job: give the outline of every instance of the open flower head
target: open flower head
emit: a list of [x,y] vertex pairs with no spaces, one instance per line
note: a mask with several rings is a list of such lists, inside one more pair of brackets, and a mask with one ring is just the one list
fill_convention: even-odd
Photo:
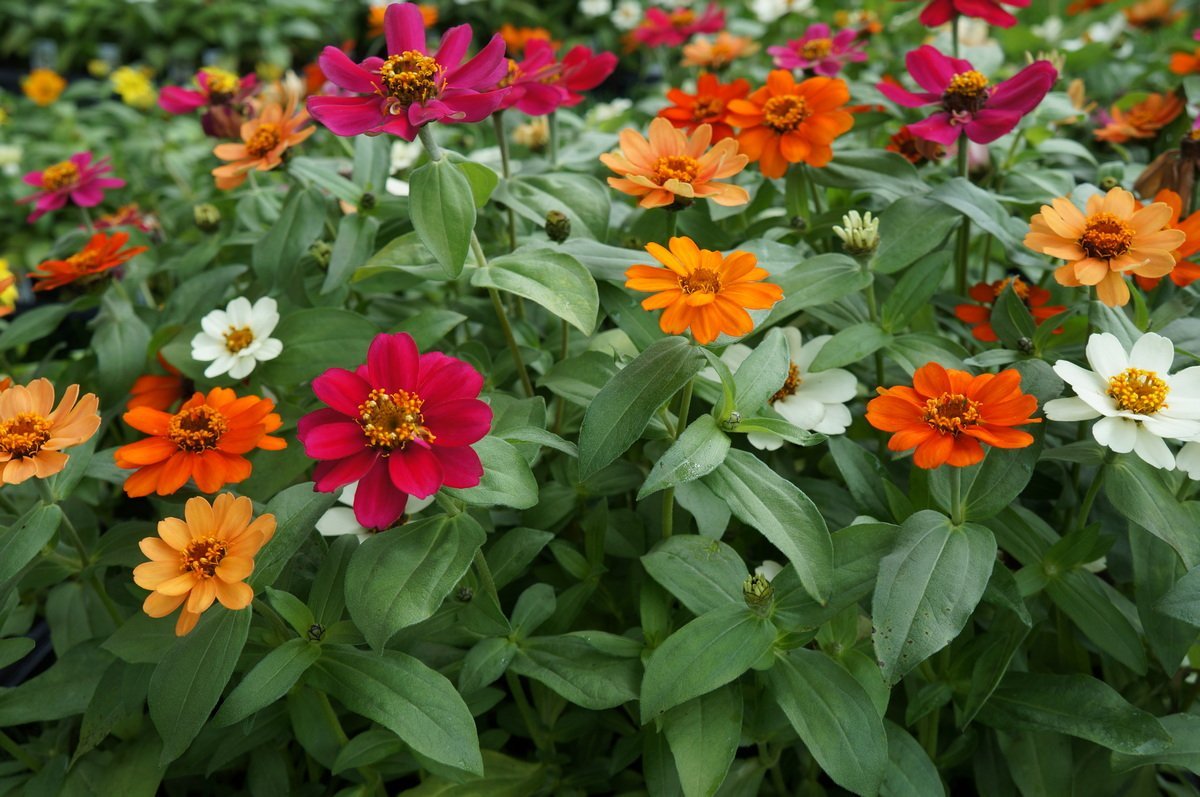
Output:
[[679,47],[695,34],[716,33],[725,29],[725,11],[714,3],[710,3],[704,10],[698,13],[690,8],[677,8],[670,10],[658,8],[647,8],[642,20],[632,32],[632,40],[649,47]]
[[758,51],[759,45],[750,38],[734,35],[726,31],[721,31],[713,38],[699,34],[683,47],[681,65],[687,67],[697,67],[708,70],[719,71],[728,67],[735,61],[753,54]]
[[67,84],[66,80],[51,68],[35,68],[27,75],[21,78],[20,84],[23,94],[37,105],[45,107],[55,102],[66,88]]
[[211,504],[204,497],[193,497],[186,502],[184,518],[167,518],[159,522],[157,535],[142,539],[138,545],[148,560],[133,570],[133,579],[138,586],[151,591],[143,603],[143,611],[152,618],[161,618],[182,607],[176,623],[176,636],[183,636],[193,630],[202,614],[216,601],[233,612],[247,608],[253,600],[254,590],[244,581],[253,573],[256,556],[276,531],[276,520],[272,513],[253,518],[253,504],[249,498],[222,493]]
[[946,464],[961,468],[980,462],[984,456],[983,444],[999,448],[1016,449],[1031,445],[1034,439],[1030,434],[1014,427],[1040,422],[1031,416],[1037,407],[1036,397],[1020,392],[1020,371],[1007,369],[997,374],[973,375],[962,370],[948,369],[933,361],[914,372],[912,387],[877,388],[879,395],[868,403],[866,419],[874,428],[893,433],[887,445],[892,452],[914,449],[913,461],[919,468],[930,469]]
[[55,389],[48,379],[38,378],[24,386],[18,385],[0,389],[0,484],[18,484],[32,477],[45,478],[61,471],[70,457],[64,451],[91,438],[99,427],[98,398],[90,393],[80,396],[80,385],[72,384],[67,389],[56,407],[54,403]]
[[1030,6],[1031,0],[930,0],[921,12],[919,19],[922,24],[931,27],[937,27],[962,16],[980,19],[992,25],[1005,28],[1011,27],[1017,23],[1017,19],[1004,7],[1024,8]]
[[[1200,211],[1194,212],[1185,219],[1181,218],[1183,204],[1182,197],[1175,191],[1165,188],[1155,194],[1153,201],[1167,204],[1171,209],[1172,213],[1167,227],[1184,233],[1186,237],[1184,243],[1172,253],[1176,263],[1168,276],[1173,283],[1183,288],[1200,278],[1200,265],[1190,259],[1200,252]],[[1152,278],[1135,275],[1134,279],[1143,290],[1152,290],[1158,283],[1160,278]]]
[[[322,536],[331,537],[353,534],[361,543],[381,529],[365,527],[358,522],[353,509],[358,487],[357,481],[342,488],[337,500],[340,505],[330,508],[316,521],[316,529]],[[400,520],[401,525],[412,517],[435,502],[434,496],[419,499],[409,495]]]
[[734,136],[733,128],[725,121],[728,103],[732,100],[745,98],[749,94],[750,84],[745,78],[738,78],[728,83],[722,83],[714,74],[704,73],[698,77],[695,93],[690,94],[677,87],[667,91],[667,99],[673,104],[660,110],[658,116],[668,119],[674,126],[692,133],[701,125],[706,124],[712,127],[712,140],[719,141]]
[[864,41],[857,30],[846,28],[834,34],[828,24],[818,23],[810,26],[800,38],[788,41],[786,45],[768,47],[768,52],[774,59],[775,66],[781,69],[810,71],[818,75],[834,77],[848,64],[867,60]]
[[282,352],[282,342],[270,336],[280,319],[276,301],[269,297],[260,298],[252,305],[245,297],[238,297],[230,302],[226,308],[210,311],[201,321],[202,331],[192,338],[192,355],[194,359],[211,363],[205,371],[205,377],[212,378],[227,373],[234,379],[241,379],[249,375],[258,363],[274,359]]
[[1067,197],[1056,198],[1031,219],[1030,230],[1024,240],[1026,246],[1038,252],[1067,261],[1054,272],[1058,283],[1070,287],[1095,286],[1098,298],[1109,306],[1124,306],[1129,300],[1130,294],[1124,275],[1128,273],[1153,278],[1167,275],[1175,266],[1174,251],[1184,244],[1187,237],[1183,231],[1167,228],[1173,213],[1170,206],[1158,201],[1138,210],[1132,193],[1116,186],[1105,195],[1095,194],[1088,199],[1086,210],[1081,212]]
[[19,292],[16,286],[16,277],[12,272],[6,259],[0,257],[0,317],[11,314],[15,308],[19,296]]
[[1162,129],[1173,122],[1185,110],[1185,100],[1173,92],[1164,94],[1152,93],[1126,109],[1122,109],[1120,103],[1111,107],[1105,116],[1105,124],[1094,132],[1096,140],[1114,143],[1125,143],[1132,140],[1156,138]]
[[1065,306],[1050,305],[1051,292],[1030,282],[1018,275],[1014,275],[990,283],[980,282],[969,288],[969,296],[977,303],[956,305],[955,314],[958,319],[972,326],[971,333],[978,341],[994,342],[999,339],[991,324],[992,307],[1001,294],[1011,286],[1016,295],[1027,307],[1037,325],[1065,311]]
[[43,170],[28,173],[22,178],[25,183],[38,189],[35,193],[17,199],[18,203],[35,202],[35,208],[28,218],[31,223],[48,212],[60,209],[70,202],[79,207],[93,207],[103,202],[105,189],[124,187],[124,180],[107,176],[112,170],[107,157],[94,162],[91,152],[82,152],[73,155],[66,160],[49,166]]
[[34,291],[52,290],[80,280],[97,276],[118,267],[148,249],[144,246],[123,248],[130,238],[129,234],[124,232],[109,234],[97,231],[80,251],[63,259],[42,261],[29,276],[34,279]]
[[297,109],[293,101],[285,107],[275,103],[266,103],[257,115],[243,123],[240,130],[242,143],[221,143],[214,148],[214,154],[226,163],[212,170],[218,188],[227,190],[241,185],[251,170],[267,171],[277,168],[283,161],[284,154],[291,148],[307,139],[316,129],[309,125],[308,112],[304,109]]
[[666,248],[651,242],[645,248],[662,266],[634,265],[626,271],[626,288],[654,294],[641,302],[645,310],[664,310],[659,322],[662,330],[669,334],[680,334],[689,329],[697,342],[703,345],[713,342],[722,334],[739,337],[749,334],[754,329],[754,322],[747,310],[766,310],[774,306],[784,295],[779,285],[763,282],[770,274],[757,266],[756,256],[746,251],[735,251],[726,256],[720,252],[700,249],[691,238],[673,237]]

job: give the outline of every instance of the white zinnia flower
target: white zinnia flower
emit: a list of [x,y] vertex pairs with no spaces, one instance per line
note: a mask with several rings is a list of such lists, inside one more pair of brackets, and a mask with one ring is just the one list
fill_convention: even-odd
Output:
[[252,372],[258,362],[274,359],[282,352],[282,341],[270,337],[280,319],[275,299],[267,297],[261,298],[252,306],[247,298],[237,297],[223,310],[213,310],[201,320],[202,330],[192,340],[192,357],[198,361],[212,361],[203,374],[209,379],[227,372],[234,379],[244,378]]
[[390,151],[390,174],[394,174],[409,168],[416,163],[423,151],[423,145],[418,141],[409,142],[398,138],[392,144]]
[[579,4],[579,10],[584,16],[593,18],[608,15],[612,10],[612,0],[581,0]]
[[1177,463],[1163,438],[1189,440],[1200,436],[1200,366],[1190,367],[1174,375],[1168,374],[1174,358],[1174,346],[1170,340],[1153,332],[1142,335],[1127,354],[1119,340],[1109,332],[1089,336],[1085,355],[1092,370],[1088,370],[1062,359],[1054,365],[1055,372],[1071,386],[1077,396],[1049,401],[1043,406],[1046,417],[1054,421],[1080,421],[1101,418],[1091,429],[1097,442],[1118,453],[1136,452],[1140,458],[1157,468],[1173,468]]
[[770,23],[789,13],[800,13],[809,11],[812,6],[812,0],[752,0],[750,4],[751,10],[761,23]]
[[632,30],[642,20],[642,9],[637,0],[619,0],[610,18],[613,25],[619,30]]
[[[354,482],[345,486],[337,500],[345,506],[329,508],[316,523],[316,528],[321,535],[331,537],[354,533],[361,542],[376,532],[359,524],[352,508],[358,483]],[[416,514],[434,502],[434,496],[419,499],[409,495],[404,512],[405,517]]]

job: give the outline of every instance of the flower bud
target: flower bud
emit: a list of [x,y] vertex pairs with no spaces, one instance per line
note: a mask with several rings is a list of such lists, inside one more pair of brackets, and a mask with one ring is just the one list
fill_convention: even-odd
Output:
[[757,573],[747,577],[743,584],[743,597],[748,607],[757,610],[761,609],[769,605],[773,598],[773,588],[769,580],[762,574]]
[[473,598],[473,592],[468,586],[461,586],[456,592],[455,599],[462,603],[469,603]]
[[328,267],[332,253],[332,246],[327,242],[323,240],[318,240],[309,247],[309,253],[317,262],[323,268]]
[[551,240],[557,243],[561,243],[569,238],[571,231],[571,223],[569,218],[563,213],[559,211],[553,210],[546,214],[544,229],[546,233]]
[[843,241],[843,248],[846,253],[853,256],[864,256],[869,255],[875,251],[879,245],[880,237],[878,232],[879,222],[878,218],[874,218],[869,211],[861,215],[856,210],[852,210],[842,218],[843,226],[833,226],[833,232]]
[[307,630],[307,636],[310,641],[321,641],[325,633],[325,628],[322,624],[313,623]]
[[371,210],[376,206],[377,202],[376,194],[368,191],[363,193],[359,203],[360,210]]
[[216,231],[220,227],[221,217],[220,210],[215,206],[209,203],[204,203],[194,206],[193,210],[194,214],[194,221],[197,227],[204,232],[209,233]]
[[736,410],[734,410],[723,420],[721,424],[725,431],[732,431],[742,422],[742,416],[740,412]]
[[1103,191],[1108,191],[1113,188],[1121,186],[1124,177],[1125,171],[1124,165],[1120,163],[1106,163],[1099,167],[1097,175],[1097,184]]
[[806,219],[801,216],[794,216],[789,219],[789,225],[798,232],[803,233],[807,232],[809,225]]

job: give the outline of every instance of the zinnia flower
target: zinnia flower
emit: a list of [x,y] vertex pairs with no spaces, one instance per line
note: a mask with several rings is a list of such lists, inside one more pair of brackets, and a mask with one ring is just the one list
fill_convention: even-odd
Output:
[[1075,422],[1101,418],[1091,429],[1098,443],[1118,453],[1134,452],[1153,467],[1169,469],[1175,467],[1175,460],[1163,438],[1190,439],[1200,434],[1200,366],[1191,367],[1173,375],[1169,374],[1175,355],[1173,342],[1152,332],[1142,335],[1128,353],[1117,338],[1109,333],[1098,333],[1087,338],[1086,355],[1091,371],[1063,359],[1054,364],[1054,371],[1071,386],[1077,396],[1050,400],[1044,407],[1046,417],[1054,421]]
[[702,124],[690,135],[678,130],[666,119],[656,118],[650,122],[649,141],[631,128],[622,129],[619,138],[622,152],[601,154],[600,161],[621,177],[608,177],[609,184],[619,191],[640,198],[639,205],[648,208],[690,203],[693,199],[711,199],[719,205],[734,206],[747,203],[750,196],[745,189],[735,185],[716,181],[742,172],[748,160],[746,156],[738,153],[738,143],[730,138],[719,141],[709,149],[713,128]]
[[1162,277],[1176,266],[1172,252],[1184,244],[1186,237],[1184,232],[1167,228],[1173,211],[1165,203],[1153,203],[1137,211],[1133,194],[1117,186],[1104,195],[1095,194],[1088,199],[1085,215],[1066,197],[1056,198],[1031,219],[1030,230],[1023,242],[1032,250],[1069,262],[1055,270],[1056,281],[1068,287],[1095,286],[1099,300],[1110,306],[1122,306],[1129,301],[1130,293],[1123,276],[1127,272],[1147,277]]
[[138,377],[130,390],[130,396],[126,403],[126,409],[131,410],[137,407],[147,407],[167,413],[175,404],[181,400],[185,392],[185,378],[159,352],[156,356],[157,361],[167,373],[166,375],[146,374]]
[[103,201],[105,189],[122,187],[126,184],[124,180],[107,176],[112,170],[107,156],[93,163],[91,152],[82,152],[71,156],[68,160],[54,164],[41,171],[30,172],[23,177],[24,183],[42,189],[30,195],[17,199],[18,203],[35,202],[35,208],[27,220],[32,223],[46,213],[64,207],[68,201],[80,207],[94,207]]
[[924,45],[906,54],[906,65],[909,73],[926,93],[914,93],[886,81],[876,84],[879,91],[898,104],[913,108],[939,104],[940,109],[925,120],[908,126],[912,134],[948,146],[953,145],[964,133],[973,143],[988,144],[1013,130],[1022,118],[1040,104],[1057,79],[1058,72],[1049,61],[1035,61],[1012,77],[994,86],[966,60],[948,57],[930,45]]
[[35,68],[27,75],[21,78],[20,83],[23,94],[36,104],[43,107],[48,106],[58,99],[67,86],[66,80],[53,70],[48,68]]
[[[1179,194],[1169,189],[1162,189],[1154,197],[1153,201],[1168,205],[1171,209],[1171,215],[1166,228],[1183,232],[1186,236],[1183,244],[1172,253],[1176,265],[1169,274],[1171,281],[1178,286],[1185,287],[1200,278],[1200,265],[1188,259],[1200,251],[1200,211],[1191,214],[1187,219],[1181,220],[1183,202]],[[1160,278],[1147,277],[1135,274],[1134,279],[1143,290],[1150,290],[1157,286]]]
[[445,32],[436,55],[428,55],[420,9],[410,2],[388,5],[384,23],[388,54],[385,59],[371,57],[356,65],[338,47],[325,47],[319,59],[320,68],[337,87],[362,95],[312,97],[306,102],[313,117],[339,137],[369,133],[392,133],[412,142],[419,128],[429,122],[462,123],[482,121],[499,107],[505,90],[495,88],[507,69],[504,40],[496,34],[480,52],[464,64],[460,63],[471,41],[471,26],[459,25]]
[[67,388],[58,404],[54,406],[55,389],[49,380],[40,377],[24,386],[11,384],[6,388],[0,388],[0,485],[21,483],[32,477],[43,479],[62,471],[70,457],[63,451],[90,439],[100,426],[97,397],[89,392],[80,397],[80,386],[74,383]]
[[435,352],[420,354],[411,336],[401,333],[377,335],[370,345],[366,364],[353,371],[333,368],[313,380],[313,391],[328,407],[303,416],[296,431],[308,456],[319,461],[314,472],[315,489],[326,493],[357,480],[354,508],[355,517],[363,527],[384,529],[395,523],[404,513],[410,497],[427,498],[443,487],[468,488],[478,485],[483,472],[482,463],[471,445],[487,435],[493,414],[489,406],[477,398],[484,378],[466,362]]
[[1031,0],[931,0],[922,11],[919,19],[921,23],[929,27],[937,27],[962,16],[978,18],[998,27],[1008,28],[1016,24],[1017,19],[1003,7],[1006,6],[1024,8],[1030,5]]
[[252,465],[244,456],[255,449],[278,450],[287,447],[284,439],[268,436],[283,424],[280,416],[272,412],[275,402],[254,396],[239,397],[230,389],[217,387],[205,394],[197,392],[174,415],[142,405],[123,414],[126,424],[152,437],[118,448],[113,457],[119,467],[136,470],[125,481],[125,492],[131,497],[175,494],[191,477],[201,492],[214,493],[226,484],[239,483],[251,475]]
[[913,387],[877,388],[878,396],[868,403],[866,418],[874,428],[893,433],[887,445],[890,451],[914,450],[913,461],[919,468],[930,469],[946,464],[956,467],[964,467],[980,462],[986,455],[981,444],[1008,449],[1025,448],[1035,440],[1028,432],[1012,428],[1041,421],[1030,416],[1037,408],[1037,398],[1020,391],[1021,372],[1008,368],[997,374],[973,375],[965,371],[945,368],[932,361],[913,373]]
[[678,88],[668,90],[666,97],[674,104],[659,111],[658,116],[667,119],[676,127],[693,133],[701,124],[709,124],[712,128],[712,137],[715,142],[734,136],[733,128],[724,121],[729,101],[744,98],[749,94],[750,84],[745,78],[738,78],[724,85],[715,75],[704,73],[698,77],[695,94],[689,94]]
[[791,73],[785,70],[774,70],[769,73],[766,85],[753,92],[748,98],[729,100],[726,122],[742,129],[737,138],[743,152],[753,161],[757,161],[763,174],[770,178],[783,177],[789,163],[804,162],[816,167],[825,166],[833,157],[831,142],[854,126],[854,117],[843,108],[850,98],[847,84],[839,78],[815,77],[797,83]]
[[681,8],[668,11],[658,8],[648,8],[643,19],[632,32],[632,36],[635,41],[650,47],[676,47],[681,45],[694,35],[700,33],[716,33],[725,29],[725,12],[711,2],[699,16],[691,9]]
[[506,22],[501,25],[498,34],[504,41],[508,52],[512,55],[519,55],[523,53],[531,42],[540,41],[553,45],[552,36],[547,29],[540,27],[519,27]]
[[252,499],[223,493],[211,504],[204,497],[193,497],[186,502],[184,519],[170,517],[159,522],[156,536],[143,538],[138,546],[150,561],[138,565],[133,572],[133,579],[138,586],[152,591],[143,602],[143,610],[149,617],[162,618],[183,605],[176,624],[176,636],[185,636],[196,626],[201,614],[217,600],[229,610],[238,611],[250,606],[254,596],[253,590],[245,581],[254,571],[254,558],[276,532],[276,518],[270,513],[254,518]]
[[1047,305],[1052,295],[1049,291],[1025,280],[1017,274],[991,283],[981,282],[969,288],[969,296],[978,304],[961,304],[956,306],[955,314],[958,319],[972,325],[972,335],[978,340],[985,342],[994,342],[999,339],[991,324],[992,305],[1010,284],[1019,299],[1026,305],[1037,325],[1065,311],[1065,306]]
[[157,95],[150,77],[152,73],[147,68],[137,68],[130,66],[122,66],[115,70],[110,78],[114,93],[118,94],[124,103],[133,107],[145,110],[154,105]]
[[121,227],[131,227],[143,233],[150,233],[158,231],[160,227],[158,220],[153,214],[143,212],[136,202],[120,206],[115,212],[100,215],[95,220],[92,227],[96,230],[106,230]]
[[82,279],[95,276],[115,268],[148,249],[144,246],[121,249],[129,241],[129,234],[124,232],[109,234],[96,232],[82,250],[62,260],[48,260],[40,263],[37,270],[28,275],[35,280],[34,291],[41,291],[55,289]]
[[1125,143],[1132,139],[1155,139],[1160,131],[1176,119],[1183,111],[1185,107],[1184,99],[1173,92],[1164,94],[1152,93],[1126,110],[1122,110],[1119,103],[1112,106],[1107,115],[1104,126],[1095,131],[1094,136],[1096,140],[1114,143]]
[[945,157],[947,151],[943,145],[915,136],[906,124],[890,137],[885,149],[899,154],[915,166],[926,162],[937,161]]
[[1143,0],[1123,9],[1127,21],[1133,27],[1151,30],[1168,26],[1184,16],[1184,12],[1174,8],[1174,0]]
[[810,70],[816,74],[831,77],[836,76],[847,63],[866,61],[865,42],[859,36],[857,31],[849,28],[841,30],[835,35],[827,24],[819,23],[809,26],[803,36],[798,39],[788,41],[786,45],[769,47],[767,52],[774,57],[775,66],[781,69],[796,70]]
[[654,294],[641,302],[645,310],[665,309],[659,321],[660,327],[667,334],[680,334],[689,329],[697,342],[706,346],[722,334],[739,337],[749,334],[754,329],[754,322],[747,310],[768,310],[784,297],[780,286],[762,281],[770,274],[757,266],[757,257],[750,252],[735,251],[726,256],[720,252],[700,249],[690,237],[672,237],[667,249],[656,243],[646,244],[646,250],[663,266],[635,265],[627,270],[625,288]]
[[508,73],[500,81],[498,86],[509,90],[499,106],[503,109],[515,107],[527,115],[540,116],[548,114],[560,107],[573,107],[584,100],[582,92],[591,90],[604,81],[616,67],[617,59],[613,53],[593,53],[589,47],[575,46],[559,62],[552,43],[538,39],[529,42],[522,61],[508,60]]
[[262,297],[252,305],[246,297],[237,297],[228,304],[226,308],[213,310],[201,319],[202,331],[192,338],[192,356],[196,361],[211,362],[203,374],[208,379],[227,373],[234,379],[243,379],[253,371],[257,363],[275,359],[282,351],[282,342],[270,336],[280,319],[275,298]]
[[746,37],[733,35],[727,31],[720,31],[714,40],[706,36],[698,35],[683,47],[681,65],[685,67],[697,67],[709,70],[719,71],[727,67],[736,60],[758,52],[759,44]]
[[16,277],[11,271],[7,260],[0,257],[0,317],[12,314],[19,296],[19,292],[16,286]]
[[235,138],[249,109],[248,100],[259,88],[258,77],[252,73],[241,77],[234,73],[217,67],[209,66],[198,71],[194,79],[197,89],[170,86],[161,88],[158,105],[169,113],[177,115],[189,114],[202,109],[201,125],[207,136],[219,138]]
[[[332,537],[353,534],[362,542],[380,530],[362,526],[358,521],[352,508],[356,497],[358,484],[354,482],[343,487],[337,501],[344,506],[336,506],[328,509],[316,523],[316,529],[323,536]],[[401,525],[412,516],[432,504],[435,500],[432,496],[420,499],[409,495],[401,517]]]
[[305,140],[315,132],[315,128],[310,126],[308,112],[304,109],[297,110],[294,100],[285,107],[272,103],[266,104],[256,116],[242,124],[240,132],[243,143],[228,143],[218,144],[213,151],[218,158],[229,162],[212,170],[218,188],[225,190],[234,188],[242,184],[251,170],[268,171],[280,166],[287,150]]
[[1200,72],[1200,48],[1196,48],[1192,53],[1182,52],[1174,53],[1171,57],[1169,64],[1169,69],[1173,74],[1184,76]]

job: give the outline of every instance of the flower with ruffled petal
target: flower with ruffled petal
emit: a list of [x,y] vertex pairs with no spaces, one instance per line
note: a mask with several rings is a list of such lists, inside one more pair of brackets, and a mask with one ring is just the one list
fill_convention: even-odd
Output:
[[69,456],[63,451],[90,439],[100,425],[97,396],[90,393],[80,396],[79,384],[69,385],[56,408],[54,404],[55,389],[48,379],[38,378],[24,386],[18,385],[0,388],[0,484],[18,484],[32,477],[42,479],[59,472],[66,466]]
[[667,119],[676,127],[691,133],[704,124],[712,126],[712,141],[720,141],[735,135],[732,126],[725,122],[728,103],[732,100],[745,98],[749,94],[750,84],[745,78],[738,78],[728,83],[722,83],[714,74],[704,73],[699,76],[694,93],[690,94],[677,87],[667,91],[667,99],[673,104],[660,110],[658,116]]
[[22,77],[20,81],[22,92],[37,105],[44,107],[54,103],[66,88],[67,84],[65,79],[52,69],[42,67],[34,69],[27,75]]
[[788,41],[786,45],[769,47],[767,51],[774,59],[775,66],[781,69],[796,70],[807,70],[819,75],[834,77],[849,63],[866,61],[865,42],[854,29],[843,29],[834,34],[828,24],[818,23],[810,26],[801,38]]
[[714,39],[699,34],[683,47],[681,65],[687,67],[697,67],[708,70],[719,71],[724,69],[740,58],[744,58],[757,52],[759,48],[758,43],[747,37],[734,35],[726,31],[720,31]]
[[534,39],[525,46],[523,60],[508,59],[508,73],[500,81],[497,87],[507,89],[508,94],[501,100],[500,109],[516,108],[529,116],[543,116],[561,107],[573,107],[584,100],[583,92],[593,89],[605,80],[616,67],[617,59],[613,53],[594,53],[589,47],[577,46],[568,51],[560,62],[555,52],[555,45],[548,41]]
[[54,164],[41,171],[30,172],[22,177],[25,183],[41,190],[30,195],[16,199],[18,203],[35,202],[35,209],[26,220],[33,222],[48,212],[60,209],[70,202],[79,207],[93,207],[103,202],[105,189],[118,188],[126,185],[124,180],[107,176],[112,170],[107,157],[94,162],[91,152],[81,152],[73,155],[65,161]]
[[93,277],[114,269],[147,250],[145,246],[123,248],[130,238],[129,233],[119,232],[110,235],[97,231],[80,251],[60,260],[47,260],[40,263],[35,271],[28,274],[34,281],[34,291],[52,290],[85,278]]
[[1100,114],[1105,124],[1094,132],[1095,140],[1113,143],[1125,143],[1131,140],[1156,138],[1164,127],[1172,123],[1185,109],[1185,100],[1173,92],[1164,94],[1152,93],[1130,107],[1123,109],[1120,102],[1112,106],[1107,113]]
[[691,9],[680,8],[669,11],[659,8],[648,8],[642,20],[632,32],[632,39],[648,47],[678,47],[694,35],[702,33],[717,33],[725,28],[725,12],[714,3],[710,3],[700,14]]
[[[1200,279],[1200,265],[1189,259],[1200,252],[1200,211],[1194,212],[1185,219],[1181,219],[1183,201],[1179,194],[1172,190],[1165,188],[1156,193],[1152,201],[1168,205],[1172,212],[1166,228],[1183,232],[1186,237],[1184,243],[1171,254],[1177,263],[1168,276],[1175,285],[1185,287]],[[1144,290],[1150,290],[1157,286],[1161,278],[1147,277],[1135,274],[1133,279]]]
[[967,293],[977,304],[958,304],[955,309],[955,315],[959,320],[972,325],[972,336],[983,342],[994,342],[999,339],[991,324],[992,308],[999,296],[1011,285],[1017,296],[1026,306],[1037,325],[1065,311],[1065,306],[1049,305],[1051,292],[1027,281],[1018,274],[989,283],[981,282],[971,287]]
[[226,163],[211,170],[218,188],[228,190],[241,185],[250,171],[269,171],[281,165],[286,152],[312,135],[316,128],[309,125],[309,114],[304,108],[297,109],[294,97],[286,107],[273,103],[266,103],[256,115],[242,124],[240,129],[241,143],[223,143],[215,146],[213,153]]

